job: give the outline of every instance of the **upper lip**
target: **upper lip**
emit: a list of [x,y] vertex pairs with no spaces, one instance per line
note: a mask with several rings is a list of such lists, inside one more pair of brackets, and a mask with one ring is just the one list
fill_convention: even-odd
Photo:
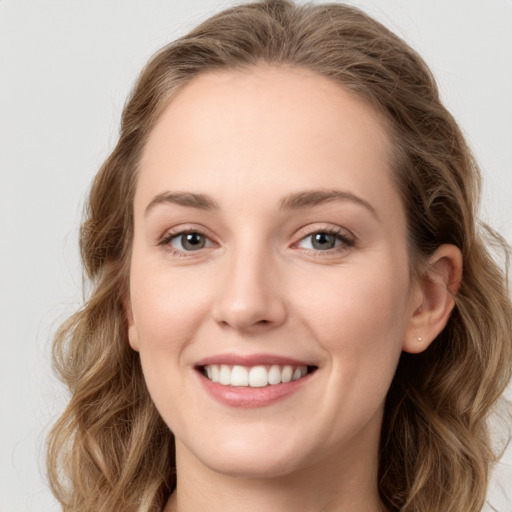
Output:
[[307,366],[316,366],[311,362],[283,356],[270,354],[248,354],[244,355],[240,354],[231,354],[220,354],[203,358],[195,363],[195,367],[202,367],[217,364],[234,365],[245,366],[249,367],[263,365],[274,365]]

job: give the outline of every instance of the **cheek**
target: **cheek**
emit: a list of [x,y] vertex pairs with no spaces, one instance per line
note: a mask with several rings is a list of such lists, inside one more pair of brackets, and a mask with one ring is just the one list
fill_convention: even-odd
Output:
[[197,283],[185,278],[177,278],[168,271],[155,265],[137,265],[137,259],[132,265],[130,294],[133,314],[133,321],[136,327],[141,351],[145,349],[177,349],[191,337],[198,327],[206,307],[205,289],[197,288]]
[[176,421],[172,412],[183,408],[180,398],[184,391],[183,386],[183,356],[189,346],[193,341],[204,317],[205,308],[203,299],[200,294],[186,288],[187,280],[177,280],[157,266],[149,264],[138,265],[136,259],[132,264],[130,284],[131,301],[133,314],[133,323],[129,328],[129,337],[131,346],[139,351],[144,377],[150,394],[158,410],[169,426],[175,426],[171,421]]
[[308,318],[308,324],[318,342],[330,356],[332,365],[339,368],[345,375],[349,374],[353,376],[362,371],[367,373],[366,377],[379,375],[388,381],[394,372],[401,349],[405,330],[407,326],[407,308],[408,276],[402,269],[407,267],[383,265],[377,269],[365,268],[360,271],[348,268],[340,269],[335,279],[331,278],[325,285],[311,289],[307,300],[302,301],[298,306],[303,312],[303,316]]
[[[331,408],[333,431],[357,432],[359,428],[382,411],[384,400],[393,379],[401,352],[405,326],[407,322],[407,295],[408,277],[399,272],[383,271],[381,267],[378,271],[359,273],[347,271],[342,279],[332,283],[329,293],[318,291],[301,305],[304,311],[309,311],[309,325],[315,338],[327,355],[332,380],[324,395],[325,408]],[[352,411],[348,417],[345,411]]]
[[179,398],[183,393],[183,373],[186,369],[183,363],[188,347],[193,343],[197,332],[208,309],[205,305],[205,290],[194,292],[195,284],[186,279],[178,279],[160,266],[148,264],[137,265],[137,260],[133,260],[130,289],[133,314],[133,325],[129,328],[130,342],[136,341],[145,380],[150,394],[158,410],[169,426],[174,425],[173,412],[184,407]]

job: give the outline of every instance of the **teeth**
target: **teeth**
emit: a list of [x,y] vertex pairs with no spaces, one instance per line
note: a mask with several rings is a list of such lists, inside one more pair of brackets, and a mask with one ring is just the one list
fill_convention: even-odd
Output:
[[250,376],[248,371],[246,367],[240,366],[233,366],[232,370],[229,384],[233,386],[248,386],[250,381]]
[[281,383],[281,370],[278,365],[274,365],[269,369],[268,376],[268,384],[273,385]]
[[224,385],[229,385],[231,381],[231,372],[229,366],[225,365],[221,365],[219,375],[219,382]]
[[301,372],[300,368],[296,368],[293,374],[292,379],[292,380],[296,380],[300,378],[301,376]]
[[227,386],[242,387],[264,387],[270,385],[276,385],[282,383],[286,383],[297,380],[305,376],[308,372],[305,365],[294,367],[290,365],[278,366],[280,365],[273,365],[269,367],[263,366],[246,367],[238,365],[231,365],[209,365],[204,367],[206,377],[210,380]]
[[283,369],[281,378],[283,383],[286,383],[291,381],[293,376],[293,368],[290,366],[285,366]]

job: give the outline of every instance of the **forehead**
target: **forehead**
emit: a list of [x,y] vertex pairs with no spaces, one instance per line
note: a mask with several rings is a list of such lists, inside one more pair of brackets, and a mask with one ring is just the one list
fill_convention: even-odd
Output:
[[149,142],[144,153],[146,157],[154,145],[163,142],[170,143],[170,136],[175,136],[180,142],[199,141],[204,133],[212,141],[221,137],[230,129],[243,133],[260,134],[256,140],[279,135],[280,140],[285,133],[287,140],[297,134],[310,139],[312,143],[319,137],[339,140],[341,121],[353,122],[351,142],[357,141],[377,147],[387,157],[391,156],[388,121],[364,100],[332,80],[312,71],[302,68],[261,64],[257,66],[233,70],[212,71],[201,74],[179,90],[160,117],[152,131]]
[[308,70],[260,65],[250,69],[204,73],[186,85],[171,101],[152,130],[142,156],[136,197],[153,195],[163,192],[162,188],[192,190],[201,193],[223,192],[222,180],[229,181],[230,188],[239,183],[241,194],[249,188],[256,194],[282,191],[293,192],[309,188],[345,188],[377,204],[387,198],[399,203],[391,175],[392,147],[386,120],[364,101],[335,82]]

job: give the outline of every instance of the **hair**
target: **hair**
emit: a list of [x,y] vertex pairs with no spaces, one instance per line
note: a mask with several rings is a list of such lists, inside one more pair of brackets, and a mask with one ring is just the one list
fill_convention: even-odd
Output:
[[464,266],[462,283],[455,299],[455,308],[445,329],[424,353],[414,355],[403,353],[386,400],[379,455],[378,487],[382,502],[391,511],[478,511],[484,504],[490,468],[496,459],[486,426],[489,415],[510,378],[512,355],[512,309],[506,276],[489,253],[497,246],[509,252],[504,240],[476,220],[480,182],[479,170],[455,120],[442,104],[433,75],[418,54],[396,35],[358,9],[340,4],[296,5],[286,0],[271,0],[235,6],[212,17],[192,31],[159,51],[144,68],[123,111],[119,141],[93,181],[81,231],[80,246],[83,263],[91,287],[86,304],[57,331],[53,347],[54,367],[71,392],[69,404],[51,432],[48,443],[48,470],[51,487],[66,512],[160,511],[176,484],[173,434],[160,417],[146,389],[138,354],[129,347],[123,299],[127,292],[133,225],[132,205],[140,156],[153,126],[174,95],[194,78],[208,71],[253,69],[259,64],[304,68],[334,81],[380,111],[389,124],[394,151],[393,170],[407,216],[411,265],[413,270],[445,242],[461,249]]

